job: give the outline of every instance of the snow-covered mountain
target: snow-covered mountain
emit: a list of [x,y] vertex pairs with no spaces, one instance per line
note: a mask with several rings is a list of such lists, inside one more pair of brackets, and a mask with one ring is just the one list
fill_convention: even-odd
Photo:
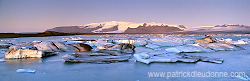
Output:
[[208,26],[191,27],[190,27],[184,31],[181,32],[192,33],[250,33],[250,26],[235,24],[224,24],[224,25]]
[[50,31],[68,33],[250,33],[250,26],[234,24],[228,24],[212,26],[206,26],[190,27],[186,27],[182,25],[173,25],[162,23],[157,23],[153,22],[147,23],[136,23],[132,22],[114,21],[107,21],[109,22],[92,23],[84,25],[76,26],[69,26],[57,27],[50,29],[49,29],[45,31]]
[[[155,22],[147,23],[135,23],[131,22],[113,21],[108,21],[110,22],[93,23],[88,24],[79,26],[72,26],[56,27],[51,29],[45,30],[48,31],[62,32],[67,33],[124,33],[126,31],[130,33],[136,33],[129,30],[128,29],[134,28],[134,30],[137,30],[137,28],[140,27],[138,30],[141,33],[148,33],[149,31],[152,33],[160,33],[156,31],[150,31],[151,30],[149,29],[154,30],[154,28],[162,29],[164,30],[160,32],[163,33],[164,33],[176,31],[181,31],[185,29],[185,26],[181,25],[171,25],[163,23],[153,23]],[[144,24],[148,25],[143,28],[142,26],[146,25]],[[147,31],[143,31],[143,29],[147,29]],[[173,31],[170,29],[174,29]],[[168,31],[163,31],[166,30]]]

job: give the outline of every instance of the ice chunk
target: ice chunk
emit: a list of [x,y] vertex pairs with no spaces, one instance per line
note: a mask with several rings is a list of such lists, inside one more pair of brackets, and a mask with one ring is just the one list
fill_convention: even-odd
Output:
[[41,43],[43,41],[31,41],[34,43]]
[[244,39],[239,39],[241,40],[248,43],[249,44],[250,43],[250,39],[246,38],[242,38]]
[[83,52],[86,51],[91,51],[89,50],[93,49],[90,45],[86,44],[79,43],[77,44],[72,44],[72,46],[73,46],[78,49],[78,50]]
[[149,43],[163,47],[166,46],[178,46],[183,45],[182,42],[171,41],[169,40],[159,40],[153,39],[155,40],[148,40]]
[[168,52],[179,53],[188,53],[203,52],[216,52],[210,49],[205,47],[197,46],[197,44],[188,44],[190,45],[179,46],[168,48],[167,48],[164,50]]
[[178,53],[183,52],[180,50],[177,49],[179,48],[169,48],[165,49],[167,52]]
[[19,69],[15,72],[22,73],[35,73],[37,71],[33,69]]
[[193,63],[194,62],[201,61],[206,62],[217,63],[219,64],[223,62],[223,59],[217,58],[212,58],[200,56],[193,56],[184,54],[174,53],[167,53],[159,54],[151,55],[143,53],[139,54],[134,54],[135,59],[136,57],[136,61],[137,61],[147,64],[154,62],[178,62],[176,61],[185,62],[189,62]]
[[25,58],[34,57],[38,57],[39,58],[43,56],[43,52],[41,51],[36,50],[22,49],[12,49],[14,50],[9,50],[5,52],[5,58],[9,58],[7,59],[14,58]]
[[236,78],[238,78],[242,80],[250,81],[250,78],[247,76],[242,77],[244,76],[236,76]]
[[84,44],[87,44],[91,46],[92,47],[96,47],[100,45],[104,45],[111,44],[113,45],[113,43],[109,43],[103,39],[99,39],[96,41],[88,41]]
[[0,59],[0,62],[5,62],[7,60],[3,59]]
[[8,49],[0,49],[0,54],[4,54],[7,50],[8,52]]
[[134,42],[134,45],[138,47],[147,45],[149,43],[147,41],[143,40],[144,41],[140,41]]
[[239,41],[232,43],[235,44],[248,44],[248,43],[242,40],[237,40]]
[[131,56],[130,54],[118,54],[120,55],[116,54],[115,55],[113,54],[108,53],[92,52],[86,52],[82,53],[72,54],[68,55],[70,54],[65,55],[62,57],[65,61],[70,62],[76,62],[80,63],[78,62],[87,63],[111,63],[120,62],[128,60]]
[[219,42],[232,44],[248,44],[248,42],[245,42],[244,39],[242,40],[233,41],[232,39],[228,38],[226,39],[221,39],[216,41]]
[[133,44],[139,40],[137,40],[126,39],[124,40],[112,40],[112,42],[116,43],[114,44],[119,44],[124,43]]
[[84,41],[67,41],[64,43],[69,44],[73,44],[84,43]]
[[215,42],[215,38],[214,40],[211,36],[206,36],[206,37],[199,39],[198,39],[193,42],[198,43],[214,43]]
[[0,48],[7,48],[11,46],[13,44],[4,43],[0,43]]
[[209,43],[205,44],[199,44],[200,46],[209,48],[216,51],[231,51],[237,50],[241,50],[245,49],[241,47],[236,45],[224,43]]
[[160,49],[160,46],[149,43],[146,45],[146,48],[149,48],[154,50],[158,50],[159,47]]
[[137,61],[148,64],[151,62],[147,60],[144,60],[150,58],[151,57],[147,54],[134,54],[134,58],[135,57]]
[[74,47],[63,43],[61,42],[53,42],[54,45],[61,51],[65,52],[69,52],[78,51],[77,48]]
[[102,50],[115,51],[119,51],[123,53],[134,53],[135,52],[134,48],[135,50],[135,46],[131,44],[121,43],[123,44],[111,45],[100,45],[96,48],[98,48],[98,50]]
[[44,41],[46,42],[42,42],[38,44],[33,45],[37,48],[37,49],[41,51],[52,52],[58,52],[59,50],[53,43],[49,41]]

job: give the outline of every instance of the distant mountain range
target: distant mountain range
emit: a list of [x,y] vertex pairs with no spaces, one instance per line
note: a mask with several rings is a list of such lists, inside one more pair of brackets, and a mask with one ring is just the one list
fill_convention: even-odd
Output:
[[250,34],[250,26],[235,24],[224,24],[224,25],[208,26],[192,27],[189,28],[182,32],[189,33],[239,33],[246,34]]
[[250,26],[233,24],[228,24],[212,26],[208,26],[192,27],[187,27],[183,25],[171,25],[163,23],[153,23],[155,22],[149,23],[135,23],[131,22],[113,21],[108,21],[110,22],[92,23],[86,25],[76,26],[67,26],[57,27],[50,29],[45,30],[48,31],[58,32],[67,33],[250,33]]

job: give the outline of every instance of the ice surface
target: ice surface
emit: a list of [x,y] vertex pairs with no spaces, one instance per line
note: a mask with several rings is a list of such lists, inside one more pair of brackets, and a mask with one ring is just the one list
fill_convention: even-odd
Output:
[[3,59],[0,59],[0,62],[5,62],[7,60]]
[[8,59],[15,58],[24,58],[35,57],[39,58],[43,56],[43,52],[41,51],[36,50],[22,49],[12,49],[14,50],[9,50],[5,52],[5,58],[10,58]]
[[15,72],[22,73],[35,73],[37,71],[33,69],[19,69]]
[[[241,40],[233,41],[233,39],[230,38],[227,38],[227,39],[219,39],[219,40],[217,40],[218,42],[230,43],[230,44],[248,44],[248,42],[245,42],[245,41],[248,41],[248,39],[241,39]],[[244,40],[245,40],[245,41]]]
[[236,78],[247,81],[250,81],[250,78],[248,76],[242,77],[244,76],[236,76]]
[[149,48],[155,50],[160,50],[157,48],[160,48],[160,46],[152,44],[153,43],[148,43],[146,46],[146,48]]
[[197,46],[197,44],[188,44],[190,45],[179,46],[167,48],[165,49],[167,52],[182,53],[189,53],[204,52],[215,52],[215,51],[205,47]]
[[199,61],[208,62],[221,64],[223,61],[223,59],[217,58],[212,58],[201,56],[193,56],[184,54],[174,53],[165,53],[159,54],[161,53],[155,54],[146,53],[143,53],[139,54],[134,54],[134,58],[135,57],[137,61],[147,64],[154,62],[178,62],[176,61],[180,62],[179,61],[183,62],[187,62],[191,63]]

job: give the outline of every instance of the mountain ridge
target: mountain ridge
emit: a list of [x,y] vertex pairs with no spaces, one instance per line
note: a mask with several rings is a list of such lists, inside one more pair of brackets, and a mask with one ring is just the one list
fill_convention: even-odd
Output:
[[157,23],[153,22],[147,23],[136,23],[132,22],[114,21],[106,21],[108,22],[92,23],[84,25],[76,26],[65,26],[57,27],[50,29],[45,30],[47,31],[51,31],[65,33],[212,33],[250,33],[250,26],[235,24],[227,24],[211,26],[190,27],[187,27],[183,25],[173,25],[162,23]]

